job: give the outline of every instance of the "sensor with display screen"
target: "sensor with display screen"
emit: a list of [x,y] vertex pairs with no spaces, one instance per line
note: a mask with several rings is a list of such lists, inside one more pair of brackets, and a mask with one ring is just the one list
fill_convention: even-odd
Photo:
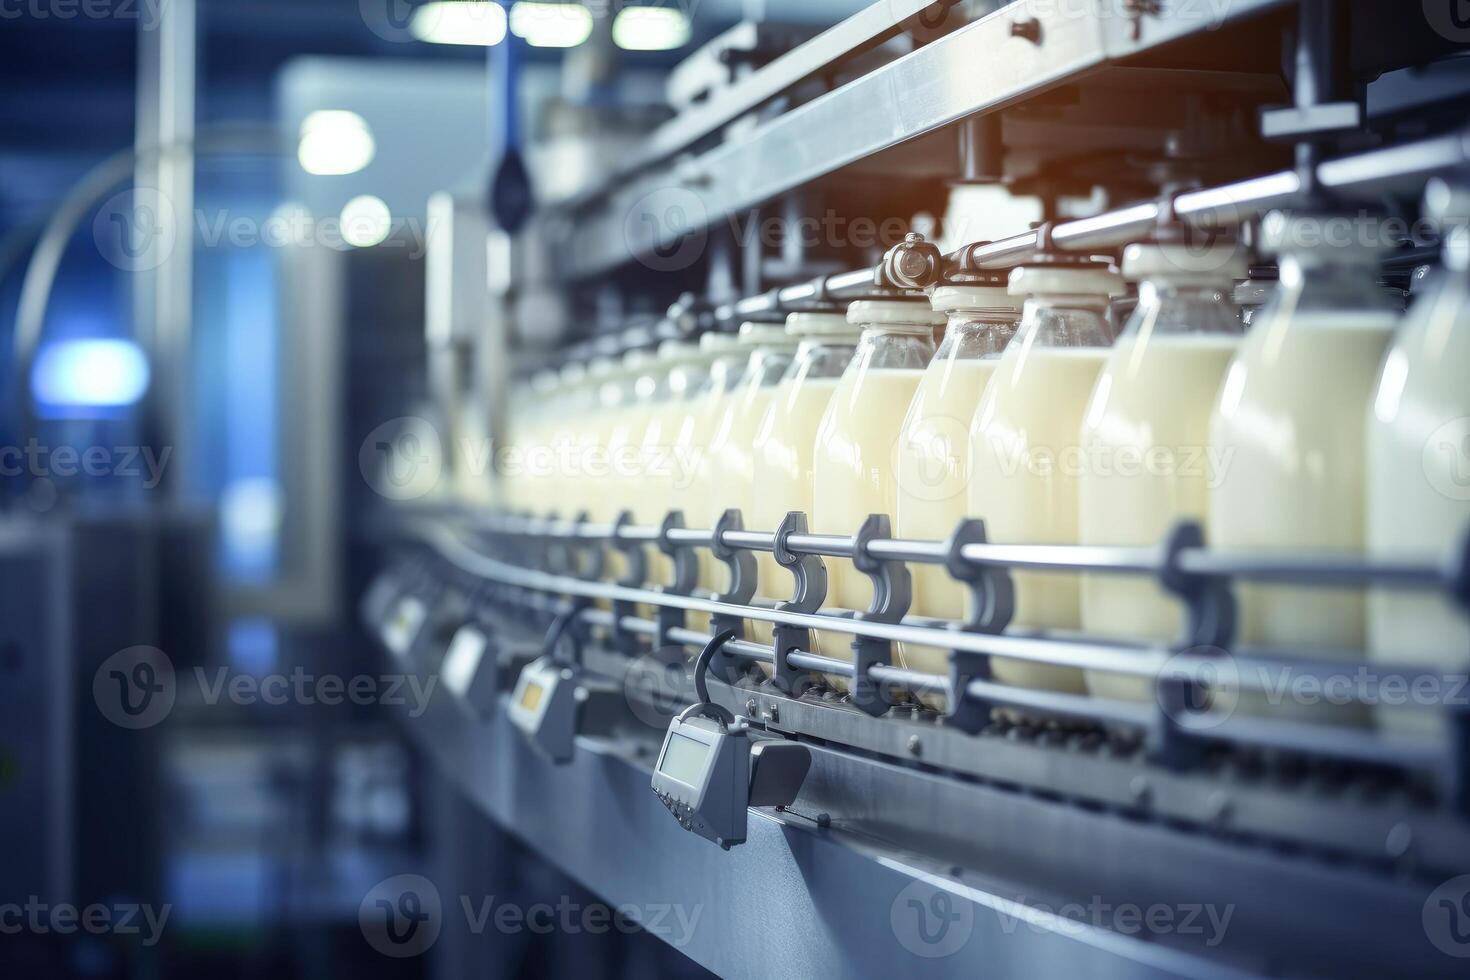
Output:
[[542,657],[523,668],[511,697],[508,709],[509,718],[523,733],[538,752],[554,763],[565,763],[573,757],[579,710],[588,697],[585,688],[578,684],[572,669],[555,663],[550,657]]
[[463,625],[456,631],[447,648],[440,671],[444,686],[471,715],[483,716],[489,713],[499,692],[498,645],[493,641],[491,631],[481,624],[471,622]]
[[788,806],[794,802],[810,766],[811,756],[805,745],[773,739],[754,741],[749,723],[709,700],[704,677],[714,653],[735,635],[728,629],[715,637],[696,660],[695,685],[702,701],[689,707],[671,721],[652,778],[653,791],[685,829],[727,849],[746,840],[748,806]]
[[410,594],[400,597],[392,606],[381,628],[381,637],[385,646],[396,658],[406,658],[413,648],[428,617],[429,608],[426,602],[418,596]]

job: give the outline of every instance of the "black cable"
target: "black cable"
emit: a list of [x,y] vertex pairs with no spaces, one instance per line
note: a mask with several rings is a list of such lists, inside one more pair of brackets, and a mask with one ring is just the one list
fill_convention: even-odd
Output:
[[736,630],[726,629],[713,637],[700,652],[694,664],[693,681],[697,696],[702,704],[708,705],[712,703],[707,687],[706,676],[714,656],[728,642],[735,638]]
[[[592,605],[592,599],[585,597],[579,597],[572,600],[570,607],[554,619],[548,630],[543,647],[543,653],[555,662],[561,662],[557,652],[561,645],[562,640],[576,619]],[[580,650],[580,644],[575,635],[571,634],[574,650]],[[570,662],[562,665],[575,664],[577,658],[573,657]]]

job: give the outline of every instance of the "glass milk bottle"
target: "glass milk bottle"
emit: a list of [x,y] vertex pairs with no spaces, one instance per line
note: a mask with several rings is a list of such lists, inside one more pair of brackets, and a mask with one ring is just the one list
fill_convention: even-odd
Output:
[[[773,530],[752,524],[752,509],[757,497],[766,493],[755,485],[755,459],[756,441],[766,414],[777,398],[779,384],[794,361],[799,341],[786,332],[785,324],[765,324],[747,323],[741,327],[740,340],[753,349],[712,446],[710,474],[713,486],[724,488],[730,506],[740,508],[746,528],[757,530]],[[724,590],[728,585],[728,574],[716,562],[713,590]]]
[[[1080,467],[1080,432],[1086,406],[1114,337],[1107,314],[1110,298],[1123,292],[1122,278],[1108,265],[1085,261],[1050,260],[1020,267],[1011,272],[1010,292],[1025,297],[1022,324],[985,391],[971,425],[972,474],[969,499],[971,515],[985,520],[990,540],[1006,544],[1077,544],[1078,478]],[[1075,631],[1080,625],[1080,581],[1076,574],[1013,572],[1016,605],[1013,625],[1034,629]],[[1082,693],[1086,687],[1080,670],[996,658],[991,665],[996,680],[1023,687]]]
[[589,388],[585,366],[574,363],[563,367],[559,373],[559,390],[549,410],[549,417],[545,425],[546,445],[535,459],[526,461],[541,478],[539,492],[542,498],[541,508],[547,513],[568,517],[571,481],[567,479],[566,462],[577,442],[577,430],[585,413],[585,403]]
[[[710,529],[729,505],[722,498],[722,490],[712,483],[711,450],[732,400],[735,388],[749,358],[750,350],[741,345],[738,336],[726,333],[707,333],[701,337],[700,345],[711,357],[708,375],[683,418],[675,450],[679,464],[692,475],[676,493],[674,505],[683,512],[686,526],[695,529]],[[697,550],[701,586],[714,580],[714,560],[707,549]],[[706,631],[710,624],[709,613],[689,612],[686,618],[691,629]]]
[[[1125,278],[1140,282],[1139,303],[1105,362],[1087,409],[1081,433],[1085,464],[1080,479],[1079,541],[1085,545],[1156,547],[1179,520],[1205,521],[1210,485],[1217,475],[1208,447],[1209,425],[1219,389],[1245,329],[1229,297],[1235,280],[1246,272],[1243,249],[1232,241],[1197,248],[1179,243],[1134,244],[1125,249],[1123,264]],[[1183,634],[1182,607],[1153,581],[1134,576],[1089,575],[1082,578],[1082,627],[1088,632],[1115,639],[1174,642]],[[1095,695],[1141,701],[1154,699],[1150,679],[1087,672],[1088,690]]]
[[[1381,248],[1374,243],[1331,233],[1329,217],[1275,212],[1262,222],[1262,246],[1279,257],[1281,281],[1271,301],[1260,311],[1228,371],[1212,422],[1210,441],[1223,466],[1209,501],[1208,539],[1213,547],[1258,551],[1362,551],[1365,541],[1365,443],[1363,427],[1384,352],[1398,319],[1376,278]],[[1365,605],[1360,590],[1241,583],[1237,585],[1237,645],[1319,657],[1364,649]],[[1334,712],[1289,696],[1242,691],[1240,710],[1308,720],[1346,722],[1366,720],[1366,712],[1347,706]]]
[[[989,283],[941,286],[931,296],[932,309],[948,317],[943,341],[919,384],[904,421],[897,448],[898,484],[896,536],[912,540],[946,540],[969,512],[970,453],[969,426],[981,398],[1020,322],[1021,301],[1009,293],[1004,276],[997,276]],[[939,566],[911,565],[913,595],[912,610],[916,615],[959,620],[967,613],[967,589]],[[948,650],[902,643],[897,649],[902,665],[937,675],[948,673]],[[943,697],[925,694],[922,700],[936,708],[943,706]]]
[[[1418,294],[1386,357],[1368,417],[1367,545],[1375,557],[1436,561],[1461,542],[1470,526],[1470,194],[1434,181],[1428,190],[1428,212],[1451,227],[1445,246],[1442,272]],[[1369,600],[1369,650],[1372,661],[1390,665],[1405,664],[1463,674],[1470,665],[1470,629],[1465,614],[1441,595],[1375,589]],[[1400,698],[1401,704],[1383,704],[1374,710],[1381,727],[1396,733],[1442,733],[1445,729],[1444,709]]]
[[[647,384],[642,384],[651,367],[652,355],[644,351],[630,351],[618,361],[610,383],[602,385],[601,421],[595,426],[603,433],[600,438],[601,457],[594,459],[592,473],[605,469],[605,475],[592,477],[586,509],[593,523],[612,524],[635,495],[642,436],[650,406],[651,390]],[[603,580],[616,583],[627,575],[628,564],[623,552],[609,545],[606,549]],[[598,608],[611,608],[609,603],[599,599]]]
[[[680,494],[694,474],[676,455],[679,435],[694,395],[707,378],[711,356],[696,343],[671,339],[658,348],[652,403],[642,441],[641,459],[644,471],[637,485],[631,508],[636,523],[648,526],[659,526],[668,512],[678,506]],[[672,560],[656,547],[647,547],[647,553],[650,585],[667,585],[673,581]]]
[[[817,430],[841,378],[856,349],[862,329],[849,322],[845,313],[802,312],[789,315],[785,329],[799,344],[794,360],[778,385],[775,396],[762,421],[755,441],[751,498],[745,520],[753,530],[774,531],[789,512],[798,511],[810,516],[813,510],[814,452]],[[780,567],[771,553],[756,553],[761,597],[773,602],[790,599],[795,584],[791,574]],[[768,622],[749,622],[749,631],[754,642],[770,643],[774,629]],[[769,674],[769,665],[760,665]]]
[[[835,391],[818,430],[814,446],[813,532],[851,536],[872,513],[896,514],[899,490],[894,454],[909,404],[935,351],[934,331],[946,318],[932,311],[926,301],[857,301],[849,307],[848,320],[864,327],[860,342]],[[846,559],[829,559],[828,564],[828,605],[848,610],[865,611],[872,599],[871,581]],[[815,639],[819,652],[828,657],[852,660],[850,634],[817,633]],[[843,691],[849,686],[843,678],[831,681]]]

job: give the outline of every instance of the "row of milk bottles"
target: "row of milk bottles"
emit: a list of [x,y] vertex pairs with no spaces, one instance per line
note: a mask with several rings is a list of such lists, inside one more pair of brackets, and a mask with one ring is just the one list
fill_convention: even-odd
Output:
[[[1013,270],[1007,281],[940,286],[927,302],[890,299],[856,301],[844,314],[796,313],[782,326],[746,324],[737,335],[715,334],[536,380],[510,441],[552,463],[507,474],[505,493],[512,508],[610,521],[626,510],[638,524],[656,524],[677,508],[690,527],[711,528],[725,508],[741,509],[747,529],[773,531],[788,511],[805,511],[815,533],[851,535],[870,513],[888,514],[899,538],[943,541],[964,518],[983,518],[992,543],[1156,546],[1179,520],[1200,521],[1212,546],[1227,549],[1358,554],[1437,560],[1470,525],[1470,252],[1462,228],[1447,245],[1441,282],[1404,316],[1377,282],[1380,249],[1320,240],[1320,216],[1274,213],[1263,222],[1262,245],[1277,256],[1281,278],[1266,306],[1245,319],[1229,298],[1245,262],[1233,244],[1202,248],[1164,242],[1129,246],[1119,273],[1104,262],[1042,259]],[[1236,646],[1320,658],[1367,655],[1377,661],[1461,669],[1470,661],[1470,626],[1437,594],[1240,583]],[[1182,607],[1152,579],[1121,575],[1016,572],[1013,629],[1070,632],[1131,642],[1176,642],[1183,631]],[[995,679],[1022,687],[1134,700],[1153,698],[1151,679],[995,658]],[[959,619],[966,614],[967,590],[938,566],[913,566],[913,615]],[[1366,711],[1250,694],[1246,683],[1240,710],[1307,721],[1366,723]],[[828,559],[828,607],[861,611],[871,602],[870,580],[845,559]],[[768,603],[790,597],[793,579],[767,554],[758,554],[759,593]],[[945,673],[946,651],[904,643],[895,656],[915,671]],[[1126,279],[1139,283],[1138,305],[1119,335],[1108,314]],[[1379,711],[1386,727],[1423,729],[1437,724],[1433,710]],[[818,653],[851,660],[850,635],[815,634]],[[726,587],[723,567],[702,552],[699,585],[715,593]],[[651,554],[649,581],[671,580],[669,559]],[[753,639],[770,640],[770,624],[754,622]]]

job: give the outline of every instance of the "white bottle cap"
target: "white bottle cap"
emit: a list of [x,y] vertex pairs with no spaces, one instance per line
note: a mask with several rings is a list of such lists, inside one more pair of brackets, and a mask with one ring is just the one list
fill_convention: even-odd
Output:
[[850,323],[845,313],[827,312],[797,312],[789,315],[787,319],[785,329],[788,334],[798,337],[817,336],[843,336],[854,337],[861,332]]
[[783,324],[750,322],[745,322],[740,328],[738,336],[739,343],[745,347],[772,346],[787,346],[792,342]]
[[699,344],[693,342],[681,340],[667,340],[660,344],[657,350],[657,357],[659,361],[667,363],[676,363],[697,360],[701,357],[701,349]]
[[1010,274],[1008,290],[1013,295],[1024,297],[1043,295],[1068,296],[1090,296],[1103,298],[1124,295],[1127,290],[1123,279],[1113,267],[1102,265],[1076,265],[1039,263],[1016,267]]
[[860,300],[850,304],[847,314],[848,323],[859,326],[886,325],[913,327],[937,327],[945,324],[946,318],[943,314],[935,312],[927,303],[897,300]]
[[699,343],[701,351],[708,355],[718,355],[739,349],[740,345],[738,337],[733,334],[712,331],[701,335]]
[[644,350],[633,350],[625,353],[622,358],[622,367],[629,371],[640,371],[650,366],[656,359],[654,355]]
[[1023,304],[1020,297],[1013,296],[1007,286],[945,285],[935,288],[930,298],[932,308],[937,312],[946,313],[958,310],[1011,310],[1019,312]]
[[1220,241],[1205,245],[1190,245],[1183,243],[1134,243],[1125,248],[1122,266],[1125,278],[1134,281],[1157,279],[1171,282],[1209,284],[1229,284],[1246,276],[1249,268],[1244,244],[1232,241]]

